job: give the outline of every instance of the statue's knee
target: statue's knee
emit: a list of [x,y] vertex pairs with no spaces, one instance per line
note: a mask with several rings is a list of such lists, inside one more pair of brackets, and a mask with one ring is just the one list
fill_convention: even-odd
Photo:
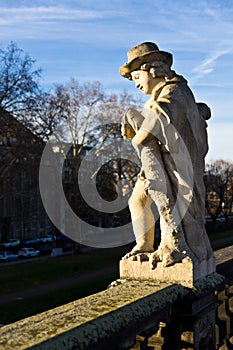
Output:
[[138,200],[137,201],[134,200],[132,201],[129,202],[129,207],[131,214],[133,211],[133,213],[135,212],[136,213],[144,209],[144,203],[142,201]]

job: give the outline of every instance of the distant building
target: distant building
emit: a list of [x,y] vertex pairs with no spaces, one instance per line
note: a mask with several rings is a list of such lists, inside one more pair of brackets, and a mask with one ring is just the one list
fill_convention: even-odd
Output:
[[[53,196],[57,189],[57,180],[56,169],[49,159],[46,164],[51,183],[46,182],[50,200],[54,198],[54,203],[58,226],[55,228],[45,211],[41,198],[39,186],[39,170],[41,158],[46,143],[39,138],[9,113],[0,108],[0,243],[12,238],[23,240],[30,237],[39,237],[48,233],[66,233],[66,228],[71,226],[66,214],[66,209],[62,198]],[[82,173],[81,180],[77,176],[81,162],[95,144],[94,140],[92,145],[80,148],[78,144],[75,150],[72,145],[66,155],[61,147],[62,143],[56,143],[51,144],[53,152],[57,154],[59,162],[62,166],[62,182],[65,195],[70,206],[80,219],[96,227],[111,227],[129,220],[128,210],[122,212],[121,215],[104,213],[103,211],[93,209],[85,200],[80,192],[78,181],[87,182],[90,175],[85,175],[89,167],[88,163]],[[129,166],[125,167],[121,161],[113,156],[107,147],[98,157],[99,164],[105,164],[97,174],[97,189],[101,197],[110,202],[117,197],[117,184],[119,180],[126,179],[128,171],[131,179],[134,168],[128,170]],[[97,156],[93,153],[88,159],[89,164],[96,163]],[[89,198],[92,203],[97,200],[96,195],[89,191]],[[115,133],[109,134],[112,138],[119,134],[119,130],[114,129]]]
[[18,238],[22,240],[29,237],[39,236],[43,233],[47,233],[51,225],[49,220],[44,210],[40,196],[38,179],[39,173],[39,167],[41,155],[44,147],[44,142],[36,136],[28,129],[14,118],[10,113],[0,109],[0,242],[6,241],[10,238]]

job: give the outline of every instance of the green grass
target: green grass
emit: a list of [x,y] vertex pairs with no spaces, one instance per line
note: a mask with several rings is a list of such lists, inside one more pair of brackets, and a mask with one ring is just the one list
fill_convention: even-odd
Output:
[[233,239],[226,242],[218,243],[213,243],[211,244],[213,251],[216,251],[223,248],[228,247],[233,245]]
[[[17,264],[9,266],[0,265],[0,295],[16,291],[24,290],[30,288],[53,281],[72,276],[74,264],[78,264],[80,273],[86,273],[99,270],[101,268],[108,266],[113,266],[118,263],[122,256],[131,249],[132,245],[122,247],[109,249],[102,249],[91,253],[68,256],[63,256],[55,258],[30,262],[21,264]],[[87,282],[78,282],[71,286],[25,299],[21,300],[16,300],[6,304],[0,305],[0,323],[5,324],[11,323],[18,320],[47,310],[97,292],[105,289],[109,283],[119,277],[113,274],[102,277],[95,278]],[[211,244],[214,250],[233,245],[233,229],[212,233],[210,237]],[[226,242],[214,243],[214,241],[225,238]]]
[[14,322],[23,318],[29,317],[35,314],[48,310],[75,300],[98,292],[105,289],[118,276],[112,274],[99,278],[93,279],[89,282],[77,283],[71,286],[64,288],[56,290],[56,292],[52,292],[44,293],[38,296],[28,298],[24,300],[17,300],[6,304],[0,305],[0,324],[8,324]]
[[210,236],[210,241],[212,241],[224,238],[232,237],[233,240],[233,229],[231,229],[229,230],[216,232],[210,235],[209,238]]
[[[231,229],[229,230],[216,232],[210,235],[209,237],[211,244],[213,250],[215,251],[225,247],[233,245],[233,229]],[[223,240],[222,242],[216,242],[219,240]],[[225,239],[227,240],[224,241],[224,238]]]
[[[118,264],[121,257],[132,248],[132,245],[109,249],[102,249],[86,254],[82,254],[70,256],[63,256],[50,259],[34,261],[20,264],[16,264],[9,266],[0,265],[0,295],[4,295],[12,292],[29,289],[33,287],[53,281],[72,276],[74,264],[78,264],[81,275],[90,272],[97,271],[102,268]],[[118,278],[118,275],[112,273],[98,278],[94,278],[86,282],[78,282],[68,287],[45,293],[25,299],[19,300],[4,304],[0,304],[0,324],[6,324],[11,323],[20,319],[30,316],[69,302],[95,293],[104,289],[114,280]]]
[[65,256],[34,261],[20,264],[16,264],[8,266],[0,265],[0,295],[35,287],[53,281],[72,276],[73,269],[74,265],[78,265],[80,273],[86,273],[99,270],[100,268],[113,265],[118,263],[120,259],[126,252],[130,250],[129,246],[122,246],[124,247],[97,250],[88,254],[84,254]]

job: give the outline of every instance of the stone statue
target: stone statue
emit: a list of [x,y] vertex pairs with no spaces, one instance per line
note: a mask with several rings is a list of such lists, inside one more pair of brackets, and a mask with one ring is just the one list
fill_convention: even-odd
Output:
[[[194,280],[216,271],[213,254],[208,237],[205,230],[205,189],[203,181],[204,167],[204,159],[208,150],[207,135],[206,129],[207,125],[206,120],[210,118],[210,109],[205,103],[196,103],[192,92],[184,78],[171,69],[172,61],[172,54],[164,51],[160,51],[156,44],[151,42],[144,42],[129,50],[127,54],[128,62],[120,67],[120,74],[124,77],[134,81],[137,89],[150,96],[141,113],[133,109],[126,111],[122,124],[122,134],[125,139],[130,139],[141,161],[142,167],[129,202],[133,228],[136,240],[136,246],[122,260],[122,266],[130,261],[149,260],[150,269],[164,269],[177,264],[188,263],[194,271]],[[161,240],[158,249],[154,252],[154,233],[155,217],[150,207],[155,202],[160,218]],[[172,273],[177,273],[173,268]],[[122,273],[124,277],[128,273]]]

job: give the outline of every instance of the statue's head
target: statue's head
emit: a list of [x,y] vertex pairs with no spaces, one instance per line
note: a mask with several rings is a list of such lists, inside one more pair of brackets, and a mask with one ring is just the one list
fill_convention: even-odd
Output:
[[132,80],[131,72],[139,70],[148,70],[152,67],[160,66],[163,65],[170,69],[172,62],[172,54],[164,51],[160,51],[158,47],[155,43],[151,42],[144,42],[130,49],[127,53],[128,62],[120,67],[120,74],[124,77]]

